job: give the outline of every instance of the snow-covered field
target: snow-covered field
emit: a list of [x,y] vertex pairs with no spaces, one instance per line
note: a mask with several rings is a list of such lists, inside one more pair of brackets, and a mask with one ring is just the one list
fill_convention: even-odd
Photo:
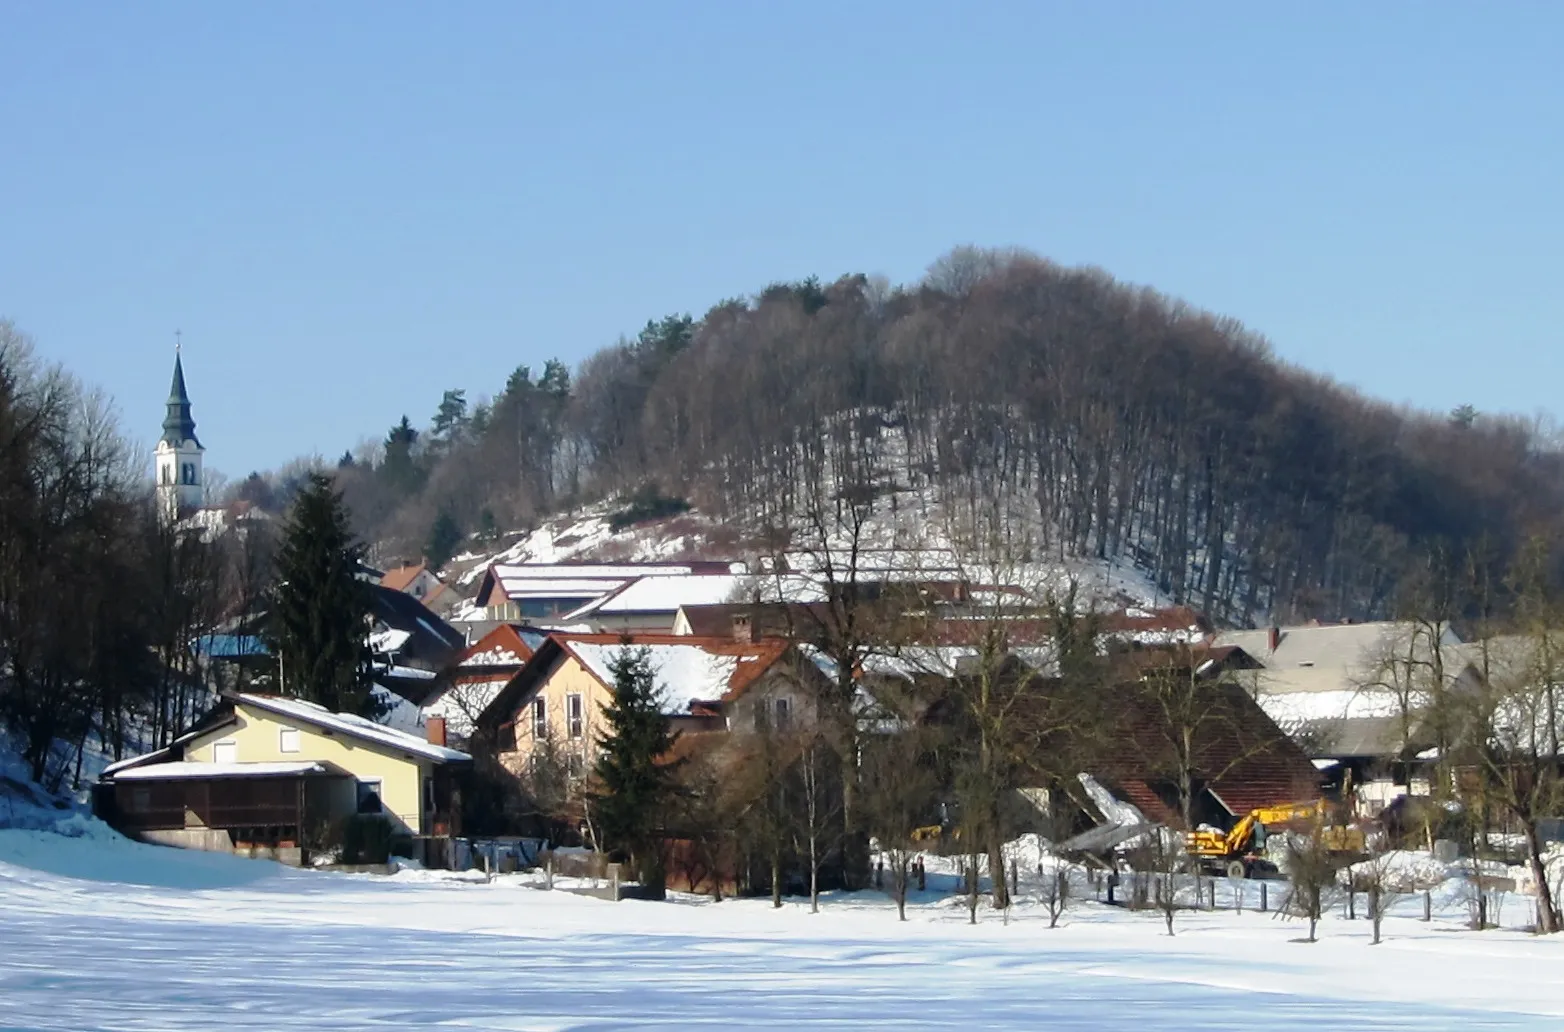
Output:
[[1184,916],[1175,939],[1163,935],[1159,918],[1082,901],[1054,931],[1034,904],[1007,925],[990,913],[971,928],[957,902],[930,896],[916,903],[905,925],[878,894],[832,899],[818,916],[796,902],[774,912],[764,900],[613,904],[529,887],[523,875],[482,883],[418,871],[385,878],[291,871],[273,864],[135,845],[76,818],[76,838],[35,830],[0,830],[0,1027],[11,1029],[342,1029],[423,1028],[549,1030],[647,1027],[925,1029],[1556,1029],[1564,1026],[1564,943],[1509,930],[1476,934],[1459,930],[1456,913],[1430,924],[1394,917],[1385,945],[1369,946],[1366,921],[1326,920],[1319,944],[1298,943],[1302,925],[1255,912]]

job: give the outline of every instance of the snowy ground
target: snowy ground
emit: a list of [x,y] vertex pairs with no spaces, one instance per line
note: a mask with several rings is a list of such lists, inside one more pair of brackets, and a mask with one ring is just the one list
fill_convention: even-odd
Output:
[[794,903],[774,912],[766,901],[610,903],[529,888],[523,875],[481,884],[413,871],[389,879],[290,871],[268,863],[127,844],[78,821],[76,839],[34,830],[0,830],[0,1027],[11,1029],[364,1029],[433,1027],[526,1030],[606,1029],[696,1025],[710,1028],[1277,1029],[1557,1029],[1564,1023],[1564,943],[1509,931],[1469,934],[1448,920],[1392,919],[1385,945],[1369,947],[1367,922],[1326,921],[1319,944],[1294,943],[1303,928],[1273,915],[1220,913],[1185,916],[1175,939],[1164,936],[1158,918],[1082,901],[1054,931],[1033,905],[1007,926],[990,913],[971,928],[958,904],[929,895],[901,925],[882,896],[833,899],[819,916]]

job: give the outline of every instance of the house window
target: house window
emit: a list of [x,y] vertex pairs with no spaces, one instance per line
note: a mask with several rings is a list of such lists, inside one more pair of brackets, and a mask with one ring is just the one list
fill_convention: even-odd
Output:
[[508,723],[499,727],[497,749],[501,752],[516,752],[516,729],[514,723]]
[[382,813],[381,786],[381,779],[360,779],[357,783],[357,798],[356,813],[362,815],[377,815]]
[[785,730],[789,725],[791,714],[791,700],[787,698],[776,698],[774,702],[774,725],[779,730]]
[[566,772],[568,777],[572,779],[577,779],[582,776],[584,768],[583,757],[578,753],[573,751],[566,754]]
[[184,485],[196,485],[196,469],[194,463],[183,463],[181,469],[181,483]]
[[548,736],[546,700],[541,696],[534,699],[532,705],[532,733],[535,741],[544,741]]
[[569,694],[567,698],[568,730],[568,738],[577,739],[584,737],[584,697],[580,694]]
[[438,810],[434,778],[424,778],[422,783],[423,791],[423,806],[425,814],[433,814]]
[[137,787],[132,790],[130,804],[130,811],[138,813],[144,813],[151,810],[151,794],[150,789],[143,787]]
[[213,762],[223,764],[233,763],[237,762],[237,742],[232,739],[223,739],[213,744]]
[[165,485],[171,485],[173,482],[173,471],[172,466],[166,465],[161,467],[160,474],[161,483]]
[[299,729],[284,727],[279,730],[279,753],[298,753],[300,750]]

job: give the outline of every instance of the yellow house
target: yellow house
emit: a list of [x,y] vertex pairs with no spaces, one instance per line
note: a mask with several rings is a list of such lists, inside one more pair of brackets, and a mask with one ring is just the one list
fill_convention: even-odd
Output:
[[[301,843],[313,826],[355,815],[384,817],[395,833],[406,835],[453,834],[458,810],[454,769],[471,761],[469,756],[437,742],[293,698],[240,694],[230,698],[196,728],[164,750],[115,764],[105,770],[100,809],[123,831],[151,841],[221,851],[263,852],[288,862],[302,862]],[[443,739],[443,723],[430,721],[431,738]]]

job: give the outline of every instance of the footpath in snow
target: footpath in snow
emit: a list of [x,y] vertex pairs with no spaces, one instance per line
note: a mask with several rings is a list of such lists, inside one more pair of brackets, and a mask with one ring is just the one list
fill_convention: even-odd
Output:
[[484,883],[426,871],[385,878],[294,871],[266,862],[181,852],[126,842],[94,822],[74,820],[75,838],[38,830],[0,830],[0,1027],[11,1029],[502,1029],[552,1032],[656,1027],[898,1029],[1557,1029],[1564,1026],[1564,941],[1533,938],[1520,931],[1466,932],[1454,912],[1429,924],[1399,915],[1386,922],[1387,943],[1370,947],[1367,921],[1326,920],[1318,944],[1297,943],[1305,927],[1272,914],[1199,913],[1181,917],[1174,939],[1163,934],[1160,917],[1081,901],[1053,931],[1037,904],[1022,904],[1008,926],[989,911],[971,928],[958,901],[928,894],[898,924],[892,904],[876,893],[831,898],[818,916],[798,902],[773,911],[765,900],[610,903],[531,888],[525,875]]

